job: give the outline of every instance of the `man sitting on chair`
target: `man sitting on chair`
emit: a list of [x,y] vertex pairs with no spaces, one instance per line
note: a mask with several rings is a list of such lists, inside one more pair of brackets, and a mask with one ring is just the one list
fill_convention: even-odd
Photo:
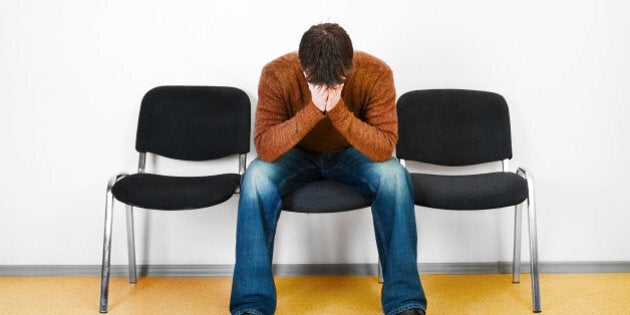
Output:
[[395,107],[395,91],[392,72],[384,62],[366,53],[354,51],[350,38],[343,28],[336,24],[327,23],[313,26],[303,34],[298,51],[284,55],[270,62],[263,68],[259,86],[254,139],[258,156],[247,169],[242,180],[238,214],[236,254],[230,309],[233,315],[252,314],[273,314],[276,307],[276,293],[271,266],[276,228],[282,205],[282,198],[309,182],[325,179],[343,182],[373,200],[372,213],[378,250],[383,270],[384,282],[381,300],[385,314],[424,314],[426,301],[417,270],[417,240],[412,189],[409,174],[391,155],[397,141],[397,115]]

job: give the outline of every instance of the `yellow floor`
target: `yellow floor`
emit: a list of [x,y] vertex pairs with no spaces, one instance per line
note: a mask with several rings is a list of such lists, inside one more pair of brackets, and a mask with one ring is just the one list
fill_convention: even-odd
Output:
[[[112,278],[110,290],[110,314],[228,314],[228,307],[231,278],[171,278],[149,277],[140,279],[136,285],[128,284],[126,278]],[[422,280],[429,302],[428,314],[531,314],[531,289],[528,275],[523,275],[521,284],[511,284],[511,275],[422,275]],[[374,277],[280,277],[276,278],[278,293],[278,314],[381,314],[380,301],[380,286]],[[98,314],[99,277],[0,277],[0,314]],[[630,273],[614,274],[545,274],[541,276],[543,314],[630,314]]]

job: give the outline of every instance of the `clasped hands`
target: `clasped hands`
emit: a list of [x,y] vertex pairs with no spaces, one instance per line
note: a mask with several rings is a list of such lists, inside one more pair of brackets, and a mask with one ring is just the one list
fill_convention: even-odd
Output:
[[343,83],[335,85],[334,87],[329,87],[325,85],[315,85],[308,82],[309,89],[311,93],[313,104],[324,114],[330,111],[336,106],[339,101],[341,97],[341,93],[344,85]]

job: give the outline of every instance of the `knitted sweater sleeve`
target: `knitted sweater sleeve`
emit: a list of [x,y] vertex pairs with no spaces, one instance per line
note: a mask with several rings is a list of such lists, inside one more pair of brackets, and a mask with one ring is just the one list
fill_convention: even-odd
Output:
[[368,100],[363,109],[363,120],[355,117],[342,100],[328,113],[328,117],[331,119],[332,123],[347,140],[351,145],[364,154],[373,161],[380,162],[390,159],[396,144],[398,138],[397,129],[397,114],[395,104],[395,90],[392,71],[386,66],[376,78]]
[[311,102],[301,109],[297,111],[293,117],[290,116],[287,91],[283,87],[283,83],[288,79],[280,76],[278,72],[268,66],[263,69],[257,93],[259,97],[256,111],[254,140],[257,153],[259,158],[265,161],[272,162],[297,145],[302,138],[320,121],[326,117]]

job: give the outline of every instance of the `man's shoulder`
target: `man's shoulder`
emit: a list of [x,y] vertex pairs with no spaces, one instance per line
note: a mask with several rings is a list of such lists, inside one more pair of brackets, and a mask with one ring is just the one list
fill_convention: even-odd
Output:
[[269,62],[264,66],[263,71],[271,71],[276,72],[281,71],[281,72],[294,70],[300,68],[299,60],[297,52],[290,52],[279,57]]
[[353,62],[354,66],[354,72],[356,76],[361,78],[365,81],[368,82],[372,80],[379,80],[380,78],[392,76],[392,69],[382,60],[372,55],[365,52],[359,51],[354,51],[354,58]]
[[354,60],[355,66],[374,67],[378,67],[389,68],[389,67],[386,62],[375,56],[362,51],[355,50],[354,53]]
[[354,58],[353,62],[356,70],[365,70],[369,72],[375,72],[373,71],[379,72],[383,71],[384,72],[391,72],[390,67],[382,60],[368,53],[361,51],[354,51]]

